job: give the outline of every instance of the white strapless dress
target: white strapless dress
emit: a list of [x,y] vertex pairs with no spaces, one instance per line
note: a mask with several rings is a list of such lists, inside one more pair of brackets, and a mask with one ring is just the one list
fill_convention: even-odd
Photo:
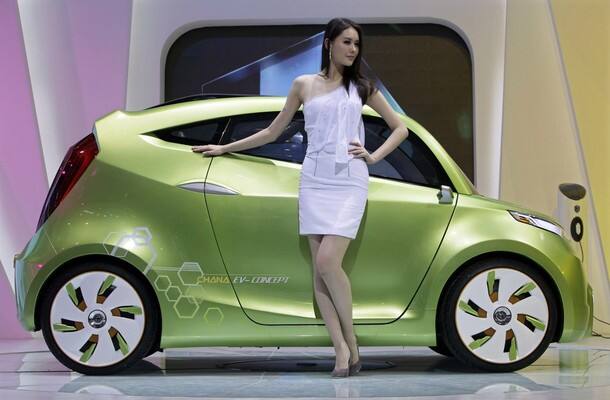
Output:
[[350,83],[349,96],[343,85],[325,94],[315,96],[304,103],[303,108],[308,144],[302,167],[299,184],[299,234],[330,234],[339,235],[354,239],[358,231],[367,201],[369,178],[368,167],[364,159],[348,154],[349,142],[354,141],[365,144],[364,126],[361,113],[363,106],[355,85]]

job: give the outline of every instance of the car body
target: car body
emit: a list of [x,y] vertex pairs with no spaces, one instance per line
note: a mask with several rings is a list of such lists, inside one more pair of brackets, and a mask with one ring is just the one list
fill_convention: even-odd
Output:
[[[218,346],[330,346],[329,337],[316,305],[312,289],[312,266],[307,238],[298,235],[298,180],[307,142],[300,109],[276,142],[237,153],[208,158],[190,150],[193,144],[226,143],[243,138],[269,125],[286,101],[281,97],[230,96],[177,102],[135,112],[116,111],[96,120],[93,132],[69,150],[48,195],[37,231],[20,254],[15,256],[15,283],[19,317],[26,330],[42,330],[54,354],[72,369],[86,373],[111,373],[156,350],[175,347]],[[413,119],[400,115],[412,134],[391,155],[370,167],[368,202],[357,237],[350,245],[342,264],[352,283],[354,324],[360,345],[424,345],[483,369],[512,370],[532,363],[552,341],[573,342],[591,332],[592,300],[582,267],[554,218],[513,204],[482,196],[434,137]],[[518,354],[516,340],[509,339],[497,356],[479,357],[470,340],[454,342],[476,323],[458,321],[465,309],[479,323],[504,316],[492,301],[484,319],[458,298],[475,273],[485,273],[491,300],[494,278],[506,272],[505,282],[533,279],[537,288],[519,306],[535,302],[546,318],[539,331],[526,324],[538,337],[526,354]],[[124,325],[123,340],[111,335],[117,357],[95,363],[95,341],[107,339],[106,325],[99,335],[89,332],[105,322],[110,309],[92,312],[93,303],[75,296],[80,281],[75,271],[101,273],[86,279],[101,279],[95,298],[111,288],[112,278],[126,287],[124,307],[131,307],[130,322],[145,317],[137,330]],[[363,107],[367,148],[372,152],[391,132],[376,112],[367,106]],[[68,310],[73,319],[60,317],[69,298],[80,310]],[[126,331],[139,331],[130,345]],[[494,337],[493,333],[476,342],[477,346]],[[61,337],[72,338],[62,346]],[[462,287],[454,287],[461,276]]]

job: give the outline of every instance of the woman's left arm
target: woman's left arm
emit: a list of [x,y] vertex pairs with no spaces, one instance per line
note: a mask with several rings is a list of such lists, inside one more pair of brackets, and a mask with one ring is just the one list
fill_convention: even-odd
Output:
[[409,133],[407,128],[382,94],[380,90],[378,90],[369,97],[366,104],[376,111],[385,121],[392,131],[391,134],[377,150],[370,154],[372,160],[371,164],[378,162],[384,158],[403,142],[408,137]]

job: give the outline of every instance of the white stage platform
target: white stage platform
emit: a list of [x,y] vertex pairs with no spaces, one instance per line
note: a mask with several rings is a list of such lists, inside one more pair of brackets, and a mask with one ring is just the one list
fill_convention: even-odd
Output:
[[453,359],[438,355],[427,348],[405,347],[370,347],[360,349],[365,368],[359,375],[345,379],[332,379],[329,374],[334,362],[331,348],[211,348],[170,350],[152,355],[133,368],[114,376],[86,376],[69,371],[53,358],[42,340],[0,340],[0,397],[6,400],[59,399],[180,399],[201,397],[212,398],[377,398],[382,397],[403,398],[516,399],[610,399],[610,339],[591,338],[577,343],[553,345],[536,363],[515,373],[486,373],[467,369]]

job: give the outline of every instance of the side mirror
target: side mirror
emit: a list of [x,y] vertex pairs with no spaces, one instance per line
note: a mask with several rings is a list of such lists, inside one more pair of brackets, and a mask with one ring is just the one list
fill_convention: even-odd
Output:
[[437,194],[437,197],[439,201],[439,204],[453,204],[453,200],[454,196],[452,191],[450,187],[445,185],[442,185],[440,190]]

